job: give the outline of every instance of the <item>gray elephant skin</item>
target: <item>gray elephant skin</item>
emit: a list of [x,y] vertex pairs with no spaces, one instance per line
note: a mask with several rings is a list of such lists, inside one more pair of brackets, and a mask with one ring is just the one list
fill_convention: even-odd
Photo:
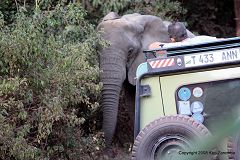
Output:
[[[139,64],[145,61],[144,57],[143,50],[147,49],[150,44],[156,41],[165,42],[171,42],[167,32],[167,25],[169,25],[169,22],[164,22],[161,18],[154,16],[150,15],[130,14],[119,17],[115,12],[111,12],[105,16],[97,28],[102,34],[103,38],[109,42],[108,46],[100,50],[100,70],[101,68],[100,78],[103,85],[101,96],[102,96],[101,103],[102,108],[103,106],[103,129],[105,137],[106,146],[108,149],[111,145],[115,130],[117,121],[118,110],[119,102],[119,97],[122,86],[124,81],[128,80],[130,84],[135,85],[135,79],[136,70]],[[131,107],[134,109],[134,106]]]

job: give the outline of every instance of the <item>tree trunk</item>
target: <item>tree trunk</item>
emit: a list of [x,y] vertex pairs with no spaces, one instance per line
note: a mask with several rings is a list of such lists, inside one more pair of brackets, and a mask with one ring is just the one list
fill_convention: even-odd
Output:
[[236,35],[239,36],[240,36],[240,0],[234,0],[235,9],[236,23]]

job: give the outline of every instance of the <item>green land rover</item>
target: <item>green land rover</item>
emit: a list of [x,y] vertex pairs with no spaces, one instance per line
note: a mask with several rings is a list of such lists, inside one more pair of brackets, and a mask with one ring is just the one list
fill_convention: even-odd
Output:
[[[146,62],[139,65],[137,72],[135,116],[135,140],[132,151],[132,160],[156,160],[205,159],[240,160],[239,120],[240,110],[240,38],[230,38],[213,42],[172,48],[162,48],[144,51],[146,58]],[[156,51],[163,50],[166,52],[164,57],[156,57]]]

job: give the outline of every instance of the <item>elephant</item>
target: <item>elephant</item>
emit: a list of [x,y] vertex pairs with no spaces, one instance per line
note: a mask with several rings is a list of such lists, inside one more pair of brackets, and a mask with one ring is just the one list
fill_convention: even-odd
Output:
[[240,6],[240,0],[234,0],[235,12],[236,19],[235,17],[236,21],[236,36],[240,37],[240,8],[239,10]]
[[[116,127],[118,111],[119,99],[120,92],[124,81],[127,80],[130,84],[135,85],[135,76],[136,70],[139,64],[145,61],[143,50],[147,49],[150,44],[154,42],[158,41],[166,43],[170,41],[167,30],[167,26],[171,23],[164,21],[158,17],[150,15],[143,15],[136,13],[124,15],[121,18],[116,12],[109,12],[102,20],[97,27],[97,30],[99,30],[102,36],[110,44],[102,49],[101,47],[99,56],[100,60],[100,67],[101,71],[100,75],[100,79],[103,85],[101,94],[102,98],[100,103],[103,109],[103,128],[105,139],[106,148],[110,148]],[[194,36],[188,31],[190,37]],[[132,107],[134,111],[134,106],[132,106]]]

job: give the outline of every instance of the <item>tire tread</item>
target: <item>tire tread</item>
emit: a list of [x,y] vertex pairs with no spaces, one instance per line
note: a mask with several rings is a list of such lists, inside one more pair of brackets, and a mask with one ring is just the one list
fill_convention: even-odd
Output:
[[149,130],[150,130],[155,127],[160,123],[164,124],[165,123],[169,123],[169,121],[174,121],[184,123],[187,125],[193,126],[200,133],[204,136],[209,136],[211,135],[207,128],[202,124],[197,122],[192,118],[184,115],[172,115],[170,116],[165,116],[155,120],[151,122],[142,129],[136,138],[133,145],[132,150],[132,160],[137,160],[137,151],[138,147],[140,144],[142,140]]

